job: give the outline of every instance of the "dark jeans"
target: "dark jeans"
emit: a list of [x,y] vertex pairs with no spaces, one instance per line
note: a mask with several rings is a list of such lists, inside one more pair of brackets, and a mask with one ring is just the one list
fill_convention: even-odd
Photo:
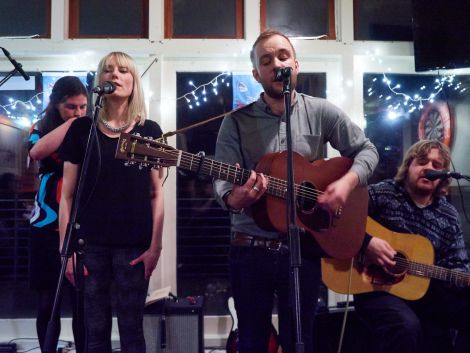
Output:
[[[416,301],[407,301],[386,293],[378,292],[356,295],[354,301],[355,308],[360,318],[365,322],[375,339],[376,353],[466,353],[470,352],[470,291],[466,289],[452,288],[445,286],[443,282],[432,282],[427,294],[421,299]],[[450,334],[451,329],[459,330],[455,339]]]
[[[276,292],[278,300],[279,330],[279,340],[284,353],[293,353],[295,345],[295,322],[293,318],[293,300],[290,294],[292,286],[289,285],[289,255],[287,250],[275,251],[260,247],[244,247],[232,246],[230,250],[229,263],[233,295],[238,318],[239,332],[239,353],[266,353],[270,334],[270,328],[274,296]],[[318,300],[320,277],[320,267],[319,258],[302,258],[302,266],[299,272],[300,284],[302,336],[306,353],[313,353],[313,327],[316,305]]]
[[[37,313],[36,326],[39,343],[42,351],[44,350],[44,345],[48,324],[51,317],[52,308],[54,303],[61,265],[59,249],[59,235],[58,231],[54,230],[39,228],[32,226],[30,233],[30,256],[29,260],[30,286],[37,292]],[[82,292],[78,292],[67,280],[64,280],[62,289],[63,294],[71,298],[72,304],[72,329],[77,353],[83,353],[84,349],[84,337],[85,329],[83,319],[83,300]],[[59,339],[61,325],[60,320],[60,309],[59,316],[55,324],[58,329],[52,335],[51,341],[55,342]]]
[[112,290],[116,301],[116,310],[122,353],[140,353],[145,352],[145,342],[143,332],[143,311],[149,282],[144,279],[144,267],[142,263],[134,266],[129,265],[130,261],[141,255],[144,250],[140,248],[115,248],[87,246],[84,257],[84,263],[89,273],[85,280],[84,287],[85,303],[86,341],[86,353],[111,353],[112,306],[111,296]]

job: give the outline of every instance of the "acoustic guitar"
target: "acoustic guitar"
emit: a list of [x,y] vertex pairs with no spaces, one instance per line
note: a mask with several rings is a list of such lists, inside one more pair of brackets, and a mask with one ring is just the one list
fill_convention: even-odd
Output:
[[[318,160],[311,163],[298,154],[294,152],[294,186],[297,211],[297,225],[311,234],[319,246],[328,256],[345,259],[354,256],[360,248],[365,232],[368,196],[366,186],[357,187],[351,194],[345,206],[332,212],[318,206],[316,200],[329,184],[343,176],[351,168],[352,160],[344,157],[338,157],[327,160]],[[252,171],[179,150],[178,150],[159,141],[126,133],[121,133],[115,157],[126,161],[130,164],[138,164],[143,166],[166,167],[174,166],[242,186],[248,179]],[[250,208],[256,223],[263,229],[288,233],[287,211],[287,152],[266,154],[258,163],[255,170],[267,176],[268,188],[262,198]]]
[[[434,249],[432,243],[426,238],[420,235],[394,232],[384,227],[368,216],[366,231],[370,235],[387,241],[397,253],[395,257],[396,265],[384,271],[379,265],[360,266],[356,258],[339,260],[322,258],[321,263],[323,281],[328,288],[338,293],[345,294],[356,294],[377,291],[384,291],[407,300],[417,300],[424,296],[429,287],[430,279],[435,279],[450,282],[462,286],[470,286],[470,273],[449,269],[434,265]],[[351,278],[351,285],[348,284]]]
[[[238,322],[237,315],[235,310],[233,297],[228,298],[228,306],[229,310],[232,320],[232,326],[226,345],[226,353],[239,353],[238,344]],[[267,353],[277,353],[279,348],[279,344],[278,339],[277,332],[271,322],[269,343],[268,344],[268,349]]]

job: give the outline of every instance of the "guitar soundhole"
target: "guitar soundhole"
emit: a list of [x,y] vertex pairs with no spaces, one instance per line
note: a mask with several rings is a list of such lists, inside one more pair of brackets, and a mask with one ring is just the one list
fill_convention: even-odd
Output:
[[298,210],[299,210],[303,213],[313,213],[316,205],[316,197],[314,185],[311,183],[305,181],[300,184],[297,194],[296,202]]
[[323,231],[329,229],[332,224],[332,215],[330,211],[318,206],[317,199],[319,192],[312,183],[305,181],[299,185],[297,192],[296,204],[298,212],[300,218],[308,223],[313,230],[318,231]]
[[371,279],[371,283],[375,285],[391,285],[396,284],[402,281],[406,274],[407,270],[407,260],[405,256],[399,252],[395,256],[396,265],[392,267],[387,268],[386,272],[381,266],[375,265],[371,265],[367,266],[367,274]]
[[407,260],[405,256],[401,253],[397,252],[394,259],[396,262],[395,266],[391,268],[389,268],[389,272],[397,276],[405,274],[407,270]]

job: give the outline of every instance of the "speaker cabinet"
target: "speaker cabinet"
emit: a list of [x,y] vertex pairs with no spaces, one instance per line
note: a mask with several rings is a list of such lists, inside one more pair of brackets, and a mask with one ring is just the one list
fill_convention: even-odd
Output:
[[150,305],[145,308],[143,325],[147,353],[203,353],[204,348],[203,339],[203,297],[189,297],[174,300],[170,299],[164,299],[156,302]]

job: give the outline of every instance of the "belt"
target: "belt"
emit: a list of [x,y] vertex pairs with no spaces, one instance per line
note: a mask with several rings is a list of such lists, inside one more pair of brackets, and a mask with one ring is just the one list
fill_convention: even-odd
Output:
[[231,242],[231,246],[244,246],[263,247],[274,251],[278,251],[282,249],[288,249],[287,244],[287,239],[270,239],[262,237],[249,235],[249,234],[238,232],[234,232]]

